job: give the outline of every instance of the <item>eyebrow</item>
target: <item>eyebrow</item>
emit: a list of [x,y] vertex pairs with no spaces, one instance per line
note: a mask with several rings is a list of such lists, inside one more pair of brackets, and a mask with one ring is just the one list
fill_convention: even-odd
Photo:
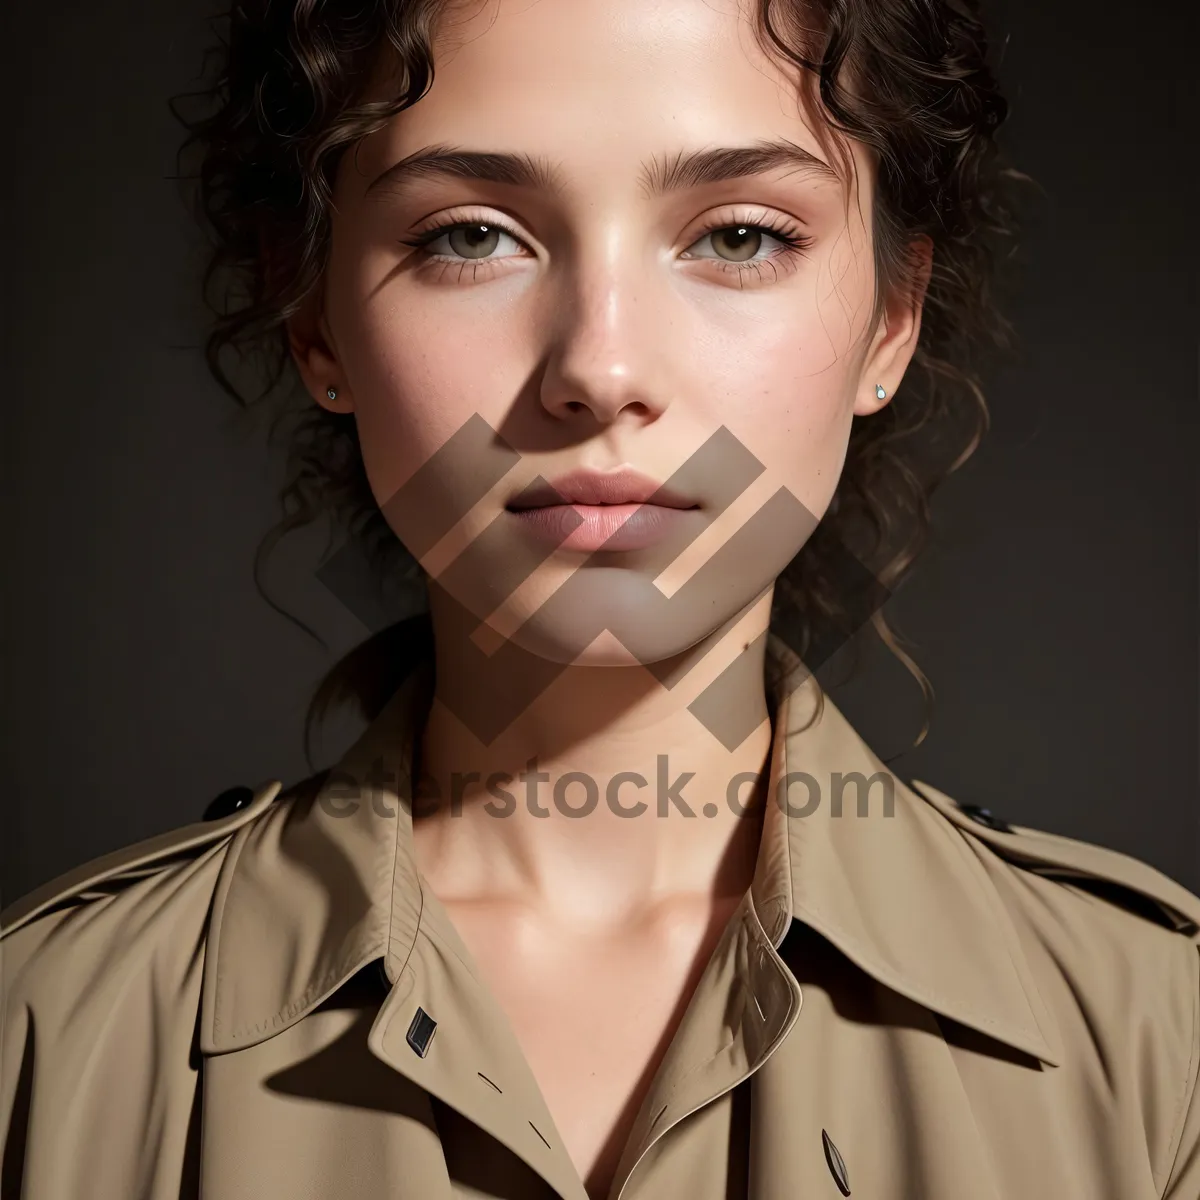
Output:
[[[650,198],[659,198],[678,191],[727,181],[758,176],[783,168],[837,181],[840,175],[820,158],[787,139],[761,140],[750,145],[679,151],[673,158],[652,160],[642,165],[639,183]],[[542,156],[498,151],[476,151],[444,143],[426,147],[389,166],[366,187],[367,194],[379,187],[400,188],[424,175],[504,184],[561,195],[567,190],[562,173],[552,161]]]

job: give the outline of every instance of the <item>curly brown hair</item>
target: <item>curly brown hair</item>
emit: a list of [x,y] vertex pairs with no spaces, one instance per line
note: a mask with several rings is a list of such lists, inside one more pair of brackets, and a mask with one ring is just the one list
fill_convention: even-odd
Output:
[[[995,304],[998,267],[1010,257],[1016,229],[1013,184],[1028,177],[1003,165],[995,136],[1008,111],[988,59],[985,30],[975,0],[756,0],[755,33],[764,49],[798,70],[823,125],[818,136],[856,139],[871,151],[876,167],[873,240],[877,318],[889,288],[910,285],[918,268],[911,246],[924,235],[934,246],[918,347],[904,382],[888,406],[853,423],[844,469],[829,510],[777,583],[770,626],[815,669],[831,650],[868,624],[916,678],[924,694],[927,718],[915,744],[928,732],[933,688],[889,627],[880,605],[910,568],[928,538],[930,494],[975,450],[989,423],[980,375],[989,352],[1012,347],[1011,328]],[[412,570],[414,562],[389,529],[367,484],[354,418],[317,407],[296,385],[285,325],[320,279],[328,252],[332,181],[342,152],[422,97],[434,80],[433,43],[447,0],[238,0],[223,17],[212,86],[189,96],[205,106],[193,120],[172,106],[188,133],[180,154],[198,154],[195,177],[201,218],[216,237],[203,285],[217,315],[205,348],[216,381],[243,407],[270,401],[277,405],[270,435],[287,428],[288,476],[280,496],[283,517],[264,537],[255,560],[255,579],[268,602],[295,621],[262,590],[260,571],[279,539],[325,515],[344,523],[381,575]],[[317,688],[306,721],[306,748],[315,722],[334,704],[352,699],[367,718],[375,714],[409,667],[413,633],[428,634],[419,619],[385,628],[336,665]],[[364,86],[385,49],[395,55],[399,85],[387,101],[364,101]],[[226,365],[228,351],[253,369],[256,388],[239,387]]]

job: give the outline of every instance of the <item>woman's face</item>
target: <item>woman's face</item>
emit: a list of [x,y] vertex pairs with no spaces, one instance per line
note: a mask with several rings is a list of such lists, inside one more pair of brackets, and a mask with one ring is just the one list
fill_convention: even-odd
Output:
[[[331,252],[320,305],[293,322],[293,347],[307,385],[319,404],[355,415],[371,489],[396,533],[460,605],[528,648],[562,662],[626,661],[605,628],[642,664],[679,654],[752,604],[799,549],[830,501],[842,467],[853,415],[874,413],[896,389],[915,346],[920,307],[892,300],[872,324],[876,281],[871,248],[871,166],[861,147],[852,147],[856,180],[839,179],[798,101],[796,80],[758,50],[748,18],[732,0],[492,0],[478,11],[449,18],[435,48],[435,82],[423,98],[343,157],[336,183]],[[590,552],[631,510],[561,509],[521,516],[508,505],[531,482],[582,467],[605,473],[624,466],[662,484],[674,475],[690,511],[645,510],[605,552]],[[432,148],[457,153],[456,170],[391,168]],[[743,155],[690,157],[724,148],[745,148]],[[756,160],[751,147],[791,148]],[[674,607],[660,603],[693,579]]]

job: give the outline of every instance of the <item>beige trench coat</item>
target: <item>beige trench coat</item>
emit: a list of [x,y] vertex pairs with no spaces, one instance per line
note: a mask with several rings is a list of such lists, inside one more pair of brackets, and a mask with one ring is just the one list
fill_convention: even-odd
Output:
[[[807,683],[779,710],[771,770],[829,781],[835,772],[880,776],[863,816],[850,786],[840,818],[828,793],[813,811],[802,787],[768,808],[753,885],[718,945],[640,1111],[609,1194],[612,1200],[1192,1200],[1200,1199],[1200,900],[1145,864],[1107,850],[971,814],[928,785],[895,782],[891,816],[883,805],[886,770],[828,699],[820,721],[798,733],[796,715],[815,690]],[[273,781],[235,814],[157,837],[76,870],[0,913],[4,1015],[0,1116],[4,1200],[546,1200],[587,1198],[516,1038],[444,911],[415,870],[411,833],[409,750],[430,692],[424,667],[405,684],[336,769],[285,792]]]

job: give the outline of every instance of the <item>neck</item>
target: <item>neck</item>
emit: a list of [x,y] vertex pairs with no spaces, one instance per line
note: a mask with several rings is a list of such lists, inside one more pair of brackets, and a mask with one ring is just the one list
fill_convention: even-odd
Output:
[[505,686],[488,691],[464,664],[479,660],[441,642],[434,624],[436,682],[432,706],[418,746],[414,836],[421,873],[441,898],[453,901],[501,899],[555,913],[576,928],[614,926],[684,896],[734,902],[750,887],[760,839],[772,736],[763,672],[765,614],[759,613],[760,630],[743,623],[651,671],[639,664],[561,666],[535,680],[505,674]]

